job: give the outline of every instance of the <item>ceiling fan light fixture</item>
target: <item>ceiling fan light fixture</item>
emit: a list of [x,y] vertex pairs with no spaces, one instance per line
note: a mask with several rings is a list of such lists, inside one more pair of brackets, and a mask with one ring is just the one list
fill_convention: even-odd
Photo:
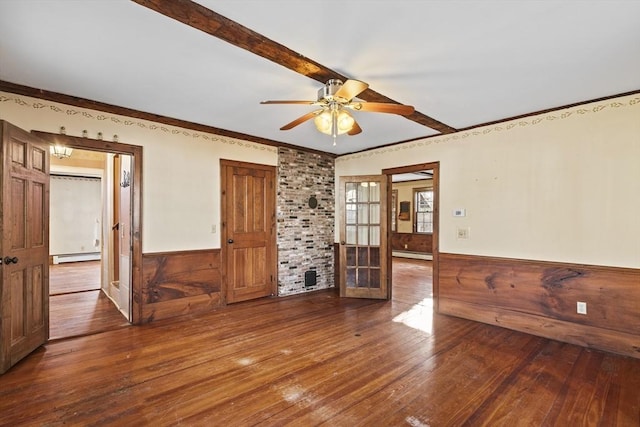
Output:
[[[318,131],[328,135],[333,135],[333,112],[328,109],[315,117],[314,123]],[[355,120],[347,111],[341,110],[334,113],[337,114],[337,135],[341,135],[350,131],[353,127]]]
[[396,114],[408,116],[414,113],[414,107],[393,102],[366,102],[357,100],[357,96],[366,91],[370,85],[359,80],[349,79],[344,82],[339,79],[330,79],[318,92],[317,101],[284,100],[276,101],[262,101],[261,104],[303,104],[319,106],[321,108],[310,112],[281,127],[280,130],[289,130],[313,118],[317,130],[332,137],[335,147],[337,135],[346,134],[353,136],[362,133],[362,129],[353,117],[349,114],[348,109],[357,111]]

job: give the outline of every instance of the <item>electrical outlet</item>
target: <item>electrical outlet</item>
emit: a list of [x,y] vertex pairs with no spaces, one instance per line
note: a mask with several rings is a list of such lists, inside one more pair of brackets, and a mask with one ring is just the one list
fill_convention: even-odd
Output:
[[586,315],[587,313],[587,303],[578,301],[577,304],[577,313],[580,314]]
[[457,239],[468,239],[469,237],[469,228],[457,228]]

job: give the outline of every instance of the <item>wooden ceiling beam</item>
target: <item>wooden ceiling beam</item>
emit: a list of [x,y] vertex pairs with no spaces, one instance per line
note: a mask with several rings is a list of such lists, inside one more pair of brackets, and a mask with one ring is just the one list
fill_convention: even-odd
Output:
[[[340,79],[345,81],[349,78],[302,55],[256,32],[201,5],[190,0],[131,0],[136,3],[234,45],[324,84],[331,79]],[[405,118],[444,134],[456,132],[456,129],[417,111]],[[361,99],[370,102],[384,102],[400,104],[396,101],[372,90],[368,89],[357,96]]]

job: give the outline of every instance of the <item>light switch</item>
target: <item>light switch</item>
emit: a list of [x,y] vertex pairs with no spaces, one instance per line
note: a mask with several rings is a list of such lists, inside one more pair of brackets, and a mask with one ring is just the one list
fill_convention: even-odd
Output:
[[457,239],[468,239],[469,237],[469,228],[457,228]]
[[456,217],[465,217],[466,215],[466,209],[462,208],[457,208],[453,210],[453,216]]

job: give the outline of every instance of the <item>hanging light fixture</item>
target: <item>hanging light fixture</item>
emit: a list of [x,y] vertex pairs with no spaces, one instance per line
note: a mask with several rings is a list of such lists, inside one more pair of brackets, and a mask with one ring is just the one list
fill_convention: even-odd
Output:
[[71,155],[73,150],[72,148],[55,144],[57,145],[52,145],[50,148],[51,154],[59,159],[69,158]]
[[317,130],[333,137],[334,145],[336,145],[336,137],[352,130],[355,121],[351,115],[336,103],[332,102],[329,107],[315,117],[314,122]]

